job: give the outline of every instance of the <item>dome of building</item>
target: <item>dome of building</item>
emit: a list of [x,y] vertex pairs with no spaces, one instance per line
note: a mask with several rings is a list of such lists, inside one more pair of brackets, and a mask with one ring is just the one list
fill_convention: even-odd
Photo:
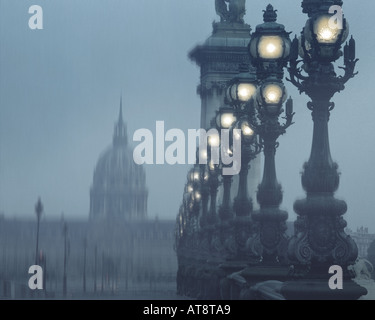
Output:
[[103,152],[99,158],[93,176],[93,183],[90,192],[90,220],[119,218],[128,220],[143,219],[147,217],[147,198],[148,194],[144,169],[141,165],[137,165],[133,159],[133,153],[128,144],[127,129],[122,116],[122,103],[121,101],[119,117],[115,125],[112,145]]

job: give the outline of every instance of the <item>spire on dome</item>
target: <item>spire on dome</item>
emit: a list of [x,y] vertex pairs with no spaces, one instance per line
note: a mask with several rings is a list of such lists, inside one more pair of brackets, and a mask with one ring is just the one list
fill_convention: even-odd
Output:
[[119,117],[117,123],[116,122],[114,132],[113,139],[113,143],[115,146],[118,145],[127,145],[127,129],[125,124],[123,120],[122,109],[122,94],[120,100],[120,104]]

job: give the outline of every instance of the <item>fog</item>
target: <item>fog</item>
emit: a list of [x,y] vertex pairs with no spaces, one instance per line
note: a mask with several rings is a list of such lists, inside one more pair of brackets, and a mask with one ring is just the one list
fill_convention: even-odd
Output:
[[[179,128],[185,131],[200,127],[200,97],[195,93],[199,80],[199,68],[188,60],[187,54],[194,46],[203,42],[211,34],[213,21],[220,19],[215,13],[214,0],[162,0],[45,0],[29,1],[0,0],[0,211],[7,217],[34,217],[34,206],[39,195],[42,199],[46,218],[60,217],[62,212],[69,218],[87,218],[89,210],[89,191],[96,162],[102,151],[111,144],[114,124],[118,116],[121,92],[123,97],[123,112],[130,140],[135,130],[145,127],[155,132],[155,121],[164,120],[166,129]],[[332,156],[339,164],[341,179],[337,197],[347,201],[348,211],[345,217],[352,229],[362,225],[375,233],[375,220],[373,210],[375,206],[374,188],[375,172],[373,168],[375,129],[373,124],[375,112],[372,98],[375,75],[374,49],[375,45],[373,18],[375,4],[368,0],[359,1],[347,0],[344,5],[344,11],[350,25],[350,33],[356,38],[359,75],[347,83],[345,90],[335,95],[333,101],[337,104],[330,118],[330,139]],[[294,98],[295,122],[279,140],[280,146],[277,151],[278,180],[283,185],[284,197],[282,207],[288,210],[290,221],[296,220],[292,204],[296,198],[304,196],[300,181],[300,172],[311,151],[312,123],[310,112],[306,107],[307,95],[300,95],[290,83],[286,83],[289,94]],[[174,219],[181,201],[188,165],[166,165],[146,165],[147,184],[149,189],[148,216]],[[286,30],[299,35],[307,16],[301,12],[299,0],[275,0],[271,2],[278,10],[278,22],[285,24]],[[262,21],[262,11],[270,1],[248,1],[245,21],[253,28]],[[44,30],[29,30],[29,6],[37,4],[44,9]]]

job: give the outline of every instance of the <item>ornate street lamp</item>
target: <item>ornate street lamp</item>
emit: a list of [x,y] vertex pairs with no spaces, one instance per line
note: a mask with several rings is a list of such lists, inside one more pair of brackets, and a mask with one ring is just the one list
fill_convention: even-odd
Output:
[[201,245],[199,237],[200,228],[199,227],[199,217],[201,206],[202,197],[201,192],[200,179],[201,173],[199,164],[195,164],[193,168],[190,169],[187,175],[187,184],[185,185],[183,207],[180,211],[180,222],[181,226],[177,251],[179,267],[178,276],[178,287],[180,292],[189,295],[195,295],[196,287],[194,279],[188,270],[192,270],[201,256]]
[[[200,164],[200,184],[201,206],[201,213],[199,221],[200,222],[199,235],[199,241],[201,249],[199,254],[206,259],[210,252],[211,231],[212,231],[214,220],[213,222],[213,217],[210,216],[208,210],[208,204],[210,192],[210,188],[209,179],[210,178],[209,169],[207,164]],[[208,151],[204,150],[205,155],[203,157],[208,161]]]
[[177,217],[176,242],[176,250],[178,262],[177,283],[177,287],[179,294],[184,294],[186,289],[185,284],[184,270],[191,261],[192,257],[191,252],[191,239],[193,236],[192,225],[191,221],[192,217],[191,212],[191,196],[194,191],[193,184],[190,184],[189,180],[190,172],[188,174],[188,181],[185,185],[183,197],[183,202],[180,207],[179,213]]
[[[232,180],[233,176],[231,175],[226,175],[222,174],[223,192],[223,197],[221,205],[219,209],[219,216],[222,222],[227,221],[233,217],[233,215],[230,200]],[[216,122],[217,129],[220,131],[222,129],[226,129],[231,130],[232,126],[236,121],[236,117],[233,108],[227,106],[223,106],[217,111]],[[227,146],[228,150],[221,151],[226,153],[231,155],[231,146]],[[221,143],[221,148],[225,147]],[[225,167],[224,163],[222,166]]]
[[192,168],[187,175],[187,181],[184,187],[183,202],[180,207],[178,218],[179,229],[178,229],[176,245],[177,245],[177,251],[183,254],[187,246],[187,244],[190,240],[193,234],[193,217],[192,213],[194,209],[194,201],[192,200],[192,196],[194,192],[194,182],[190,182],[192,174]]
[[258,187],[257,198],[261,210],[252,213],[253,220],[260,222],[260,239],[263,249],[262,262],[271,264],[279,261],[280,246],[285,242],[286,220],[288,216],[287,212],[280,210],[279,206],[282,201],[282,192],[281,185],[277,182],[275,162],[275,154],[278,143],[277,138],[286,132],[286,128],[292,124],[293,115],[292,100],[288,100],[285,116],[286,122],[280,125],[279,118],[283,111],[282,106],[287,97],[286,90],[282,82],[283,74],[283,69],[289,59],[290,47],[289,33],[285,31],[284,26],[276,22],[277,17],[276,12],[270,4],[264,12],[264,24],[258,25],[250,40],[249,49],[252,62],[257,71],[258,78],[262,81],[258,88],[256,97],[259,123],[253,124],[260,138],[260,142],[263,146],[264,160],[264,169],[262,181]]
[[279,116],[282,105],[285,101],[287,96],[285,87],[281,81],[276,79],[269,78],[261,85],[257,93],[257,101],[259,110],[259,114],[263,117],[270,116]]
[[208,170],[209,177],[208,184],[209,182],[210,203],[210,207],[208,215],[208,223],[211,225],[217,223],[218,218],[216,209],[217,195],[219,184],[220,186],[219,177],[220,164],[219,160],[221,159],[217,159],[216,164],[212,156],[213,147],[219,151],[220,141],[220,134],[215,134],[208,137]]
[[236,117],[233,108],[228,106],[223,106],[218,110],[216,118],[216,125],[218,130],[225,129],[230,129],[235,121],[236,121]]
[[[253,210],[253,205],[251,197],[248,194],[248,174],[250,167],[250,162],[261,152],[261,146],[258,141],[256,130],[249,120],[255,112],[251,111],[246,116],[242,116],[236,124],[235,128],[240,130],[240,133],[238,137],[234,134],[234,139],[241,138],[241,169],[239,175],[238,191],[233,203],[233,209],[235,213],[234,225],[235,227],[236,255],[236,259],[244,261],[249,259],[252,255],[259,256],[248,249],[248,241],[250,237],[255,231],[252,221],[251,214]],[[250,109],[253,110],[254,103],[251,103]]]
[[239,131],[233,131],[233,138],[241,141],[241,165],[237,195],[234,200],[233,205],[233,209],[235,213],[234,226],[236,249],[236,254],[234,258],[238,260],[247,260],[250,254],[247,249],[247,242],[252,231],[251,227],[252,223],[250,214],[252,211],[252,200],[248,194],[248,172],[250,168],[249,162],[255,158],[261,150],[253,124],[255,115],[254,100],[258,84],[258,80],[256,76],[255,72],[250,72],[248,64],[240,64],[240,73],[230,81],[226,93],[226,102],[234,111],[235,122],[231,126]]
[[[200,169],[200,184],[201,204],[202,210],[200,219],[200,223],[201,229],[209,224],[208,208],[209,194],[210,194],[209,187],[209,169],[207,164],[201,164],[199,165]],[[207,162],[208,158],[208,153],[205,149],[204,152],[203,150],[204,154],[202,157],[206,159]]]
[[200,211],[201,200],[200,175],[200,169],[199,164],[195,164],[193,168],[189,171],[188,176],[188,183],[186,187],[186,190],[188,194],[188,198],[187,202],[188,204],[189,220],[189,224],[188,229],[190,238],[196,246],[196,240],[197,234],[199,230],[199,223],[198,219]]
[[237,113],[242,110],[248,109],[248,103],[255,95],[257,89],[258,81],[255,72],[250,72],[248,64],[242,63],[239,68],[239,72],[229,83],[228,87],[226,91],[225,102],[237,111]]
[[[247,179],[249,167],[249,162],[256,157],[260,150],[257,140],[257,136],[253,126],[255,114],[254,101],[256,94],[258,82],[255,72],[250,72],[248,64],[241,64],[239,69],[240,73],[230,81],[226,93],[225,101],[230,107],[233,113],[233,120],[232,124],[233,129],[239,130],[233,133],[233,138],[241,141],[241,169],[239,175],[239,183],[238,194],[234,201],[234,209],[237,217],[242,216],[247,216],[252,210],[252,204],[247,193]],[[232,116],[228,116],[230,119]]]
[[[342,28],[332,25],[333,15],[328,13],[331,5],[341,5],[343,1],[331,1],[327,0],[319,1],[303,0],[302,5],[303,10],[309,17],[299,39],[295,38],[292,43],[290,67],[290,80],[301,92],[305,92],[311,100],[307,105],[312,112],[312,118],[314,123],[311,153],[309,159],[304,165],[302,176],[302,185],[306,193],[306,198],[294,202],[294,209],[298,216],[295,225],[295,234],[290,241],[288,250],[289,256],[293,264],[296,275],[323,279],[322,285],[327,295],[319,297],[323,299],[333,294],[324,284],[328,278],[328,270],[331,265],[340,265],[344,272],[345,279],[351,278],[347,267],[355,262],[358,253],[356,244],[344,231],[346,223],[343,216],[347,209],[346,203],[335,198],[334,194],[339,185],[338,165],[332,161],[329,144],[328,129],[329,116],[335,105],[330,101],[334,94],[344,89],[345,83],[355,75],[354,70],[357,60],[355,56],[355,44],[353,37],[344,48],[344,76],[337,76],[333,64],[342,54],[341,47],[349,32],[348,24],[344,18],[342,22]],[[351,298],[358,297],[365,292],[360,290],[353,290]],[[344,298],[344,290],[333,290],[342,292]],[[298,61],[298,55],[303,59]],[[298,66],[302,63],[302,69]]]
[[334,2],[342,4],[342,1],[330,1],[324,0],[312,7],[311,4],[307,5],[307,1],[303,1],[304,12],[309,13],[309,18],[307,21],[300,38],[300,55],[306,60],[320,59],[320,62],[326,63],[336,61],[342,54],[340,51],[341,46],[347,38],[349,33],[349,26],[346,19],[343,17],[342,21],[337,21],[333,15],[328,13],[330,6],[334,5]]
[[238,136],[234,133],[234,139],[241,139],[241,169],[239,175],[239,179],[238,192],[236,198],[234,199],[234,203],[233,207],[237,217],[249,216],[249,215],[252,210],[252,201],[248,195],[248,182],[247,178],[250,167],[249,162],[253,160],[260,151],[261,150],[260,146],[257,142],[257,136],[254,128],[251,124],[247,117],[243,117],[235,124],[235,129],[239,129],[240,133]]
[[249,45],[249,50],[253,65],[256,66],[258,79],[262,80],[266,78],[271,74],[276,75],[278,79],[283,79],[283,67],[286,67],[289,57],[291,43],[289,37],[289,33],[286,32],[284,25],[276,23],[277,17],[276,10],[274,10],[272,5],[268,5],[263,16],[264,20],[264,24],[257,25],[256,30],[252,35]]
[[[223,260],[233,256],[235,253],[235,240],[232,222],[234,217],[231,202],[231,192],[233,176],[229,174],[223,174],[225,173],[224,169],[230,166],[222,162],[223,159],[221,159],[219,167],[221,170],[221,180],[223,188],[222,200],[218,210],[218,216],[220,221],[213,235],[214,248]],[[237,120],[235,109],[231,106],[226,104],[216,111],[216,116],[215,121],[216,129],[223,134],[223,130],[229,130],[229,142],[226,146],[221,138],[220,141],[220,150],[221,156],[225,155],[228,157],[233,155],[233,146],[231,142],[233,135],[233,127]],[[216,142],[215,137],[214,140]]]
[[[222,232],[216,205],[217,203],[217,198],[218,188],[221,182],[219,178],[222,168],[222,164],[220,161],[220,136],[218,132],[214,130],[209,130],[207,154],[207,166],[205,166],[204,173],[202,176],[205,187],[209,193],[210,201],[210,206],[206,216],[203,216],[203,209],[202,211],[201,224],[203,236],[202,237],[203,249],[205,249],[207,262],[211,263],[213,261],[223,258],[222,253],[223,248],[220,240]],[[216,129],[216,117],[211,122],[212,129]]]
[[[290,80],[301,92],[305,92],[312,100],[308,104],[308,109],[311,110],[314,123],[312,148],[309,160],[304,165],[304,171],[302,175],[302,184],[308,196],[304,199],[296,201],[294,207],[299,216],[296,223],[297,232],[309,238],[302,241],[302,237],[294,237],[290,244],[290,252],[292,257],[302,265],[306,266],[319,261],[318,265],[325,265],[323,273],[327,273],[326,266],[336,263],[345,266],[354,263],[357,256],[357,249],[354,242],[343,232],[346,224],[342,218],[347,209],[346,202],[334,199],[334,193],[337,189],[339,184],[338,165],[332,161],[329,144],[328,131],[328,124],[329,116],[335,105],[330,100],[335,93],[344,89],[344,84],[355,75],[353,71],[356,63],[355,54],[355,44],[353,39],[345,47],[344,66],[345,76],[336,76],[332,62],[337,60],[342,53],[340,48],[348,33],[348,24],[343,19],[343,29],[332,29],[327,22],[331,17],[326,10],[326,6],[304,6],[305,0],[302,5],[310,17],[302,31],[300,39],[294,38],[292,48],[293,53],[290,65]],[[307,76],[302,74],[302,70],[298,67],[298,63],[303,63]],[[311,228],[303,228],[302,218],[307,224]],[[300,253],[302,244],[305,249]],[[303,60],[297,60],[299,54]]]
[[260,240],[263,247],[263,263],[270,263],[279,262],[281,258],[279,252],[286,239],[285,233],[286,229],[285,222],[288,216],[287,212],[279,209],[282,199],[282,188],[277,179],[275,161],[275,155],[278,144],[277,140],[279,136],[285,133],[287,128],[292,124],[293,114],[293,104],[291,98],[288,99],[285,115],[286,120],[284,124],[280,124],[279,117],[283,111],[282,105],[286,98],[286,91],[282,82],[274,79],[269,79],[260,86],[257,93],[258,112],[258,116],[260,123],[257,128],[263,147],[264,159],[264,168],[262,181],[258,187],[257,200],[260,206],[260,210],[253,213],[253,219],[260,222]]

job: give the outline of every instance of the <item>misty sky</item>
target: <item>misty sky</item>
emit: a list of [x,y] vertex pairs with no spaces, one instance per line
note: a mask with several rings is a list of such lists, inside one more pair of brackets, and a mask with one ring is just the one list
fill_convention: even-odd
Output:
[[[127,124],[129,138],[139,128],[155,129],[155,121],[164,119],[166,129],[179,128],[185,130],[200,127],[200,100],[196,93],[196,87],[199,82],[199,69],[186,56],[195,45],[203,42],[212,33],[212,20],[218,20],[214,7],[214,0],[46,0],[0,0],[0,211],[7,216],[34,216],[34,206],[38,196],[42,197],[46,218],[60,217],[62,211],[68,217],[88,218],[89,208],[89,191],[96,162],[102,151],[111,144],[114,123],[118,116],[120,95],[123,94],[124,117]],[[375,137],[373,96],[375,79],[375,28],[373,16],[375,5],[371,0],[345,0],[344,10],[357,44],[358,67],[359,75],[348,83],[346,90],[333,97],[336,105],[330,119],[330,136],[332,156],[338,163],[342,175],[337,197],[347,200],[348,210],[345,218],[353,229],[364,224],[375,233],[375,198],[374,141]],[[300,172],[310,153],[312,130],[311,116],[306,107],[307,97],[299,94],[290,83],[286,83],[289,94],[294,98],[296,115],[294,124],[281,139],[277,157],[278,178],[284,189],[283,207],[289,211],[289,220],[294,220],[293,203],[296,198],[304,195],[300,181]],[[149,193],[149,217],[174,218],[180,205],[188,166],[148,165],[146,170]],[[272,4],[278,9],[278,22],[285,24],[287,31],[299,34],[306,20],[306,15],[302,14],[299,0],[273,0]],[[262,22],[262,12],[270,0],[247,1],[246,22],[253,27]],[[28,29],[28,8],[35,4],[42,6],[44,13],[44,29],[36,31]]]

